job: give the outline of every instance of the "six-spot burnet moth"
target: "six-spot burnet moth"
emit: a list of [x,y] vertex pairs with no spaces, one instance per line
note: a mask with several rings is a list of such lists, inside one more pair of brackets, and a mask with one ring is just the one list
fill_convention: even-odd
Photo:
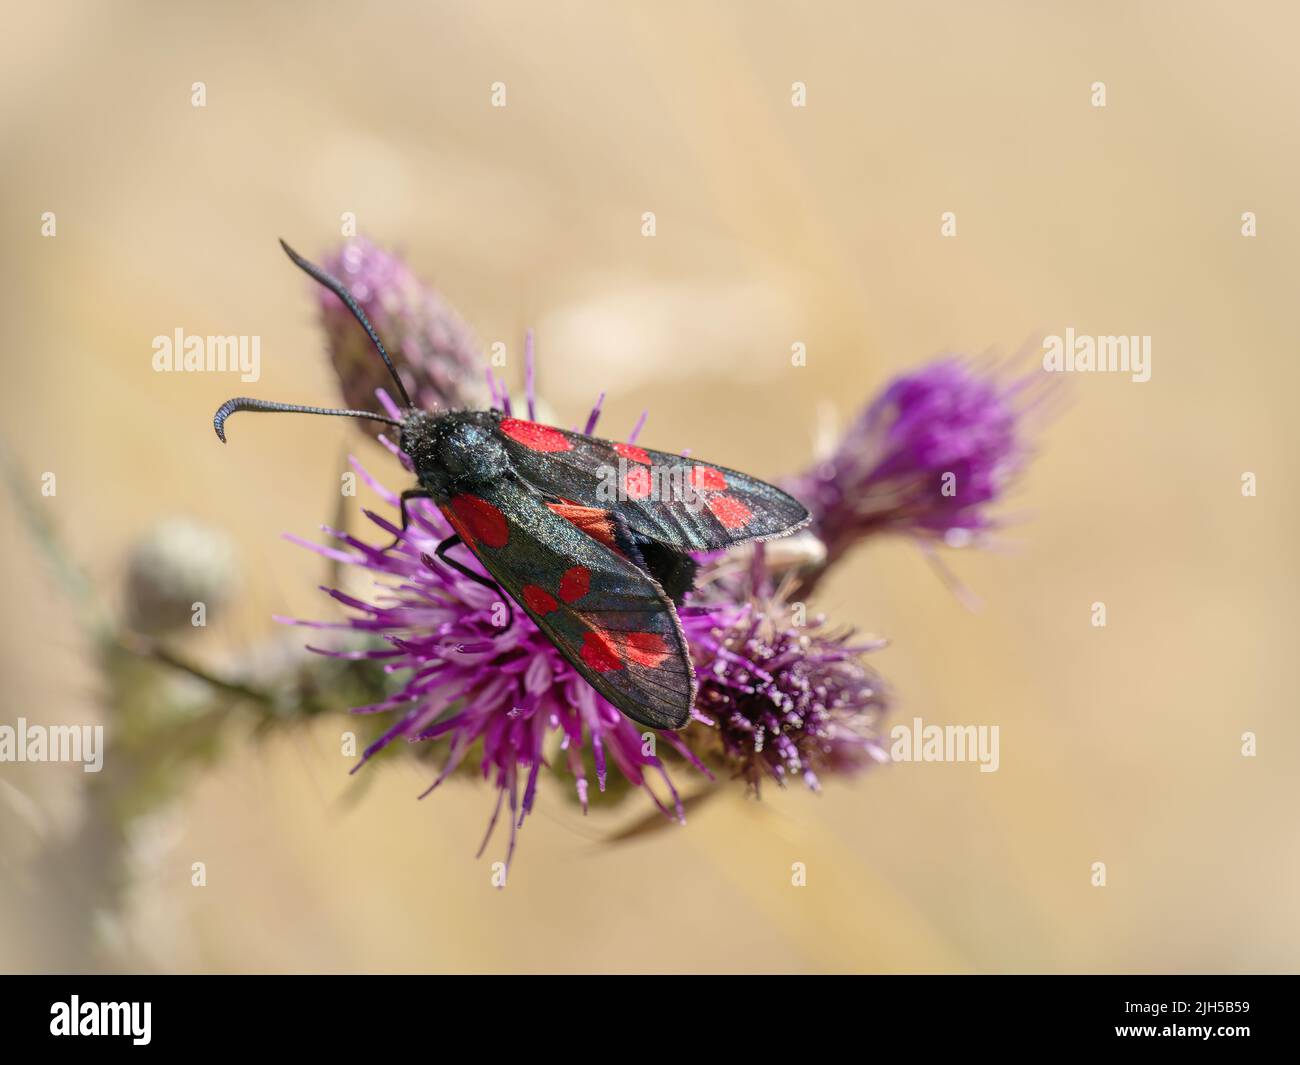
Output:
[[[225,422],[236,411],[297,412],[373,419],[399,427],[401,449],[412,461],[420,485],[401,494],[402,526],[405,530],[409,499],[432,499],[455,531],[434,552],[439,561],[513,599],[592,687],[634,721],[654,728],[679,729],[689,721],[697,684],[676,606],[692,586],[696,565],[690,554],[787,535],[809,522],[809,512],[791,496],[756,478],[694,459],[551,427],[497,410],[433,412],[415,409],[376,331],[343,284],[280,242],[294,263],[340,298],[364,329],[391,374],[403,404],[401,421],[370,411],[319,408],[238,397],[224,402],[213,417],[217,436],[225,442]],[[469,549],[489,576],[473,571],[446,553],[459,543]]]

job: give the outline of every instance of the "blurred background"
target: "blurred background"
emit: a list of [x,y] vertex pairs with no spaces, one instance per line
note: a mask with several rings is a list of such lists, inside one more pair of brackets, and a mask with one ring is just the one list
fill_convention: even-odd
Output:
[[[895,764],[813,794],[767,787],[759,803],[735,789],[676,828],[611,846],[629,811],[582,816],[552,782],[525,826],[507,890],[489,884],[498,843],[474,860],[493,793],[459,778],[420,803],[430,766],[394,758],[349,779],[335,715],[259,735],[236,721],[122,842],[130,879],[114,887],[115,916],[90,918],[106,867],[87,777],[78,766],[0,764],[0,968],[196,971],[1294,971],[1298,952],[1300,726],[1292,683],[1297,583],[1296,334],[1300,88],[1291,5],[1187,3],[489,4],[6,4],[0,77],[4,444],[16,473],[1,514],[3,722],[110,722],[96,655],[23,517],[23,493],[113,606],[135,541],[161,519],[181,515],[227,535],[239,576],[184,653],[216,670],[239,669],[251,653],[302,656],[303,633],[274,625],[271,614],[334,619],[320,559],[280,538],[333,521],[348,452],[400,487],[403,473],[355,424],[329,419],[247,419],[223,450],[211,435],[212,410],[234,393],[331,406],[338,401],[309,286],[276,246],[281,235],[314,257],[338,247],[343,213],[442,290],[486,344],[505,342],[516,387],[523,330],[537,329],[540,390],[563,424],[576,422],[603,388],[609,434],[651,411],[643,441],[776,478],[806,466],[824,412],[845,421],[894,374],[944,351],[1013,353],[1045,333],[1150,334],[1153,377],[1075,376],[1068,406],[1042,433],[997,552],[946,552],[946,562],[983,602],[970,612],[907,541],[867,544],[820,587],[817,607],[891,643],[872,658],[896,693],[894,720],[1000,725],[1002,766]],[[176,331],[261,336],[262,378],[152,372],[152,338]],[[956,213],[957,237],[940,237],[942,212]],[[41,473],[57,474],[57,496],[40,497]],[[790,886],[794,861],[807,863],[807,887]],[[790,366],[792,343],[807,344],[807,367]],[[1244,211],[1257,214],[1258,237],[1240,235]],[[793,82],[807,84],[807,107],[791,107]]]

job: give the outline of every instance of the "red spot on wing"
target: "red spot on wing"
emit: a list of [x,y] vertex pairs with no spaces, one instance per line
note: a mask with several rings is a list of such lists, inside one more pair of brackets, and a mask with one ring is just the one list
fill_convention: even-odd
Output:
[[726,479],[721,471],[707,466],[698,465],[691,468],[691,483],[697,490],[721,490],[727,487]]
[[614,527],[608,511],[565,502],[547,504],[553,512],[569,521],[583,532],[612,549],[616,548]]
[[615,443],[613,446],[617,454],[629,460],[649,465],[651,464],[651,458],[647,452],[643,449],[634,445],[625,443]]
[[664,639],[660,634],[649,632],[632,632],[623,637],[623,652],[628,661],[650,668],[658,667],[670,655],[670,651]]
[[629,499],[644,499],[650,496],[652,492],[652,479],[650,470],[646,467],[637,465],[627,468],[624,478],[623,489],[625,496]]
[[472,494],[462,494],[452,498],[449,504],[449,519],[462,538],[481,542],[488,547],[497,548],[505,546],[509,538],[509,524],[502,512],[490,503]]
[[545,615],[559,608],[558,602],[549,592],[537,585],[529,584],[522,589],[522,596],[527,607],[538,615]]
[[591,575],[589,569],[583,566],[573,566],[566,571],[560,581],[559,590],[560,598],[567,603],[571,603],[587,594],[589,590]]
[[748,523],[752,517],[752,512],[746,504],[734,497],[725,494],[706,497],[706,505],[723,526],[728,529],[739,529]]
[[594,628],[585,633],[580,656],[589,667],[599,672],[607,672],[624,668],[625,661],[648,668],[657,668],[671,655],[671,651],[662,634],[648,632],[612,633],[599,628]]
[[572,450],[572,444],[561,432],[551,427],[516,418],[504,418],[500,424],[500,429],[513,440],[534,451],[552,453]]
[[583,661],[596,672],[608,672],[623,668],[623,664],[612,636],[600,629],[586,631],[579,654]]

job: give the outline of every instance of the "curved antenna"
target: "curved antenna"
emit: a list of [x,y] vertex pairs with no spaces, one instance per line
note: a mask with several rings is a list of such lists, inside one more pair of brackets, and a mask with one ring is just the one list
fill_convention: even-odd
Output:
[[397,372],[376,331],[361,308],[340,281],[317,266],[306,260],[293,250],[284,240],[280,239],[281,246],[293,262],[308,275],[334,293],[344,304],[362,326],[387,367],[394,381],[407,409],[413,408],[413,404]]
[[363,418],[383,422],[400,428],[402,423],[386,416],[374,412],[343,409],[334,409],[272,402],[246,397],[237,397],[226,401],[216,411],[213,422],[216,433],[221,442],[226,443],[225,423],[232,414],[241,411],[270,412],[287,412]]

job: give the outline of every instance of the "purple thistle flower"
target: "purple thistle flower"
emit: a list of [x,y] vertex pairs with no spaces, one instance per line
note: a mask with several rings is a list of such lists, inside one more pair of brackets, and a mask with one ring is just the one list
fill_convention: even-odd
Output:
[[[640,728],[595,692],[521,610],[510,625],[499,595],[432,557],[437,545],[454,531],[437,508],[426,500],[408,503],[409,526],[392,549],[377,549],[346,533],[325,529],[344,546],[330,548],[290,536],[291,540],[337,562],[364,568],[378,579],[379,589],[368,601],[334,589],[323,589],[353,613],[340,623],[281,620],[314,628],[344,630],[383,638],[388,647],[365,650],[308,649],[324,655],[382,661],[389,672],[410,671],[403,687],[387,701],[354,709],[356,713],[401,712],[396,722],[362,753],[361,765],[399,736],[411,742],[447,738],[446,762],[425,795],[446,780],[481,740],[480,772],[498,790],[497,803],[479,854],[486,845],[508,799],[511,829],[506,864],[513,855],[517,831],[534,804],[541,768],[549,762],[551,745],[576,779],[578,798],[586,811],[589,788],[583,755],[589,749],[602,793],[610,760],[632,786],[643,788],[666,817],[685,821],[681,799],[663,764],[643,738]],[[708,776],[708,771],[676,733],[662,732],[657,736]],[[400,499],[351,460],[360,477],[396,511]],[[368,510],[365,515],[388,537],[399,535],[397,525]],[[647,784],[649,775],[659,776],[669,792],[670,803],[663,802]],[[380,438],[410,472],[410,460],[385,438]],[[397,413],[386,393],[379,394],[391,413]]]
[[859,540],[877,532],[894,531],[959,547],[996,524],[989,512],[1029,460],[1026,415],[1044,396],[1040,378],[1031,374],[1014,380],[997,371],[981,373],[960,357],[947,357],[894,379],[850,427],[829,457],[786,485],[813,513],[813,527],[828,548],[824,570]]
[[812,790],[820,790],[819,772],[851,773],[890,759],[878,732],[889,701],[880,677],[862,661],[862,656],[883,646],[883,641],[856,641],[851,630],[827,631],[824,617],[800,618],[801,604],[791,605],[783,593],[770,591],[760,551],[751,570],[751,586],[757,588],[746,601],[714,600],[705,592],[706,606],[687,607],[682,618],[693,652],[700,684],[693,732],[703,725],[713,730],[720,759],[758,793],[764,777],[783,785],[790,779],[801,780]]
[[[482,406],[485,398],[480,375],[483,358],[472,333],[452,307],[431,287],[423,283],[396,254],[385,251],[364,237],[357,237],[323,260],[323,267],[343,282],[369,318],[398,366],[398,372],[416,404],[431,410]],[[319,305],[329,353],[347,406],[368,408],[377,389],[390,383],[385,366],[376,358],[367,338],[338,298],[324,288],[319,288]],[[373,436],[378,436],[382,427],[369,424],[362,427]]]
[[[379,514],[366,516],[397,544],[380,550],[346,533],[325,529],[341,543],[331,548],[289,538],[339,563],[361,567],[377,578],[378,591],[364,598],[325,588],[350,614],[343,622],[289,622],[381,638],[387,646],[358,649],[309,648],[320,654],[382,662],[387,672],[408,674],[396,694],[357,713],[398,712],[397,720],[365,751],[356,769],[396,739],[446,741],[445,759],[427,794],[476,754],[480,772],[498,792],[481,855],[508,801],[510,822],[507,867],[513,856],[518,830],[535,803],[541,768],[562,763],[573,773],[584,812],[588,804],[587,751],[603,793],[610,759],[631,786],[643,788],[666,817],[684,821],[680,795],[641,729],[595,692],[523,612],[508,614],[497,592],[476,583],[434,557],[435,548],[454,531],[432,502],[408,504],[409,524],[405,533]],[[714,761],[731,767],[757,791],[764,776],[783,782],[794,775],[816,790],[819,772],[850,772],[886,757],[875,732],[887,704],[879,679],[861,660],[877,643],[853,643],[850,633],[825,632],[823,619],[797,624],[785,598],[772,592],[762,549],[753,552],[749,585],[716,572],[711,591],[690,596],[679,614],[700,673],[700,693],[690,730],[657,734],[684,761],[712,777],[688,742],[703,740]],[[416,404],[430,409],[482,405],[473,381],[477,350],[461,320],[395,257],[358,238],[324,264],[348,287],[394,355]],[[325,291],[320,303],[330,351],[347,404],[364,409],[376,393],[391,416],[401,417],[385,391],[382,371],[339,299]],[[527,418],[536,418],[532,334],[524,350]],[[487,369],[487,394],[492,405],[511,414],[509,390]],[[396,511],[399,497],[378,483],[353,459],[358,475]],[[382,434],[374,434],[412,472],[410,460]],[[602,394],[582,430],[591,435],[600,416]],[[650,776],[660,777],[670,798],[662,800],[649,785]],[[634,442],[645,421],[644,413],[626,441]]]

